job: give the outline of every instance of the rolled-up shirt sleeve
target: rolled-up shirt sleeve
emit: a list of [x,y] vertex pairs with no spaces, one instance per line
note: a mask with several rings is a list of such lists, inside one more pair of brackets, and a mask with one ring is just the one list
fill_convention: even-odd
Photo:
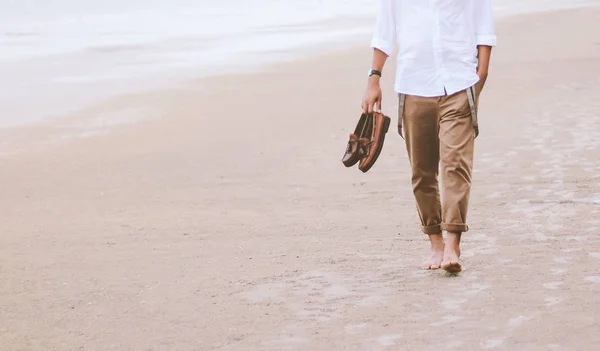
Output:
[[473,0],[474,18],[475,29],[476,35],[477,45],[496,46],[497,42],[497,39],[495,31],[494,18],[491,0]]
[[375,31],[371,44],[371,48],[380,50],[388,56],[391,56],[395,47],[396,37],[396,27],[395,18],[396,14],[394,10],[394,0],[379,0],[379,6]]

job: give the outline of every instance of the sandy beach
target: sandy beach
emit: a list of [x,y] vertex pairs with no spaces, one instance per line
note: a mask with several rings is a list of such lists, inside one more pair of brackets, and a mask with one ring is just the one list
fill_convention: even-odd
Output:
[[[272,66],[258,73],[200,79],[172,89],[121,96],[69,115],[27,126],[0,130],[0,350],[366,350],[594,350],[600,345],[600,78],[600,11],[599,7],[510,17],[497,22],[499,46],[494,50],[488,83],[481,99],[469,233],[463,239],[464,272],[455,278],[417,268],[427,252],[427,238],[421,233],[410,186],[410,171],[403,141],[391,127],[381,158],[368,174],[343,167],[340,161],[348,136],[358,116],[370,58],[368,46]],[[386,65],[383,110],[396,121],[396,99],[392,90],[393,64]]]

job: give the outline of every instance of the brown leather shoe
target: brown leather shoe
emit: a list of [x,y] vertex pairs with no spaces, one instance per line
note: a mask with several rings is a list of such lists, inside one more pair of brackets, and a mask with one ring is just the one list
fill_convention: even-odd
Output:
[[347,167],[352,167],[362,158],[366,155],[369,141],[367,138],[370,129],[368,124],[372,123],[372,118],[366,114],[362,114],[360,117],[356,127],[354,133],[349,135],[349,141],[344,155],[342,159],[343,164]]
[[367,136],[369,142],[366,156],[360,159],[359,165],[359,169],[364,173],[370,170],[373,165],[374,165],[380,154],[385,140],[385,135],[388,131],[390,123],[390,118],[380,113],[374,113],[369,116],[371,121],[371,128],[369,128]]

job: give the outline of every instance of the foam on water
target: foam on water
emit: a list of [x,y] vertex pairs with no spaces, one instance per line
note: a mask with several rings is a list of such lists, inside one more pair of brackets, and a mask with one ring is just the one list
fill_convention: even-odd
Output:
[[311,0],[293,1],[259,0],[250,1],[242,0],[214,1],[172,0],[168,2],[153,0],[106,0],[101,2],[89,0],[0,0],[0,29],[2,44],[15,45],[11,49],[0,52],[0,60],[11,60],[80,50],[92,47],[138,45],[163,42],[171,39],[192,38],[196,40],[205,39],[213,47],[235,48],[231,41],[249,37],[264,29],[284,25],[292,25],[347,16],[368,16],[375,12],[372,0]]
[[[353,42],[367,44],[377,7],[377,0],[169,0],[0,0],[0,104],[4,113],[0,117],[0,127],[36,121],[46,116],[63,113],[112,94],[119,94],[142,88],[151,88],[192,77],[247,70],[260,65],[309,53],[311,49],[335,49]],[[577,6],[587,3],[599,3],[599,0],[495,0],[497,16],[546,9]]]

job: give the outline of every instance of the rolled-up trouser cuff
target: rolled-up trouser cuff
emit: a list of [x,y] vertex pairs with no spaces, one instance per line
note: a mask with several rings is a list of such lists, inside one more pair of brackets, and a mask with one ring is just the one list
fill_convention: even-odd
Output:
[[467,232],[469,228],[466,224],[442,224],[441,226],[442,230],[449,232],[456,233],[460,233]]
[[442,229],[441,225],[434,225],[430,226],[422,226],[422,229],[423,233],[428,235],[433,234],[440,234],[442,233]]

